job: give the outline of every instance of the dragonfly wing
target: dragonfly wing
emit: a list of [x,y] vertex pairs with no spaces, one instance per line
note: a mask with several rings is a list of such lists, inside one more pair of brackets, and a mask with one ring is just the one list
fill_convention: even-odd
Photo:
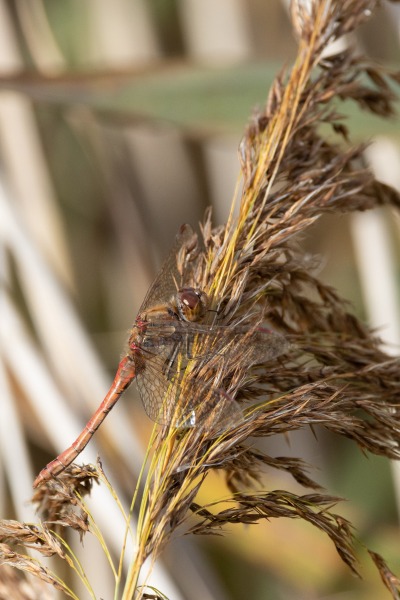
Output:
[[229,394],[220,389],[214,389],[210,383],[201,383],[186,370],[189,360],[197,360],[187,358],[180,348],[184,345],[182,341],[180,344],[165,344],[162,349],[158,348],[158,352],[143,351],[142,366],[137,365],[137,373],[136,380],[140,395],[146,412],[151,419],[160,424],[171,424],[181,428],[196,427],[214,434],[227,430],[243,421],[243,414],[241,408]]
[[249,336],[248,350],[249,354],[249,363],[252,364],[267,362],[287,352],[290,348],[290,343],[286,337],[276,332],[274,332],[266,328],[261,327]]
[[146,412],[151,419],[160,424],[167,424],[184,420],[191,409],[189,403],[190,395],[182,393],[182,383],[184,379],[187,385],[189,377],[185,376],[187,367],[190,360],[187,350],[188,341],[186,336],[177,333],[175,336],[159,338],[159,342],[153,347],[150,342],[145,342],[137,356],[137,360],[136,377],[137,386]]
[[255,330],[240,327],[210,326],[194,323],[187,324],[177,321],[167,327],[165,322],[151,322],[151,334],[144,340],[136,357],[136,379],[140,395],[146,412],[151,419],[160,424],[174,424],[179,427],[203,426],[213,431],[228,429],[243,419],[242,411],[237,403],[224,391],[213,386],[214,373],[222,367],[227,372],[233,372],[238,368],[248,368],[257,364],[262,364],[277,357],[289,349],[289,343],[284,336],[263,328]]
[[218,435],[241,424],[244,420],[244,415],[238,403],[227,393],[223,390],[219,389],[210,389],[202,394],[203,398],[193,402],[192,414],[191,416],[194,421],[194,425],[204,431],[214,435]]
[[[174,380],[169,382],[161,406],[154,402],[154,394],[151,402],[145,401],[145,396],[142,396],[147,413],[152,419],[161,424],[166,424],[185,429],[194,427],[199,431],[206,432],[212,435],[218,435],[238,425],[244,421],[244,415],[238,403],[228,394],[223,390],[210,387],[197,385],[188,380],[185,386],[181,385],[178,376]],[[146,393],[149,387],[146,386]]]
[[176,283],[181,284],[181,276],[178,270],[177,262],[179,253],[182,248],[186,246],[189,248],[195,238],[195,234],[190,226],[186,224],[181,227],[180,231],[177,235],[173,246],[167,257],[163,263],[159,272],[147,293],[139,311],[139,314],[149,307],[168,300],[173,294],[177,292],[177,287]]
[[197,323],[184,323],[177,321],[175,326],[176,334],[185,340],[186,353],[192,358],[201,359],[217,355],[235,359],[248,367],[254,364],[267,362],[287,352],[290,348],[290,343],[285,336],[264,327],[254,328],[235,326],[206,325]]
[[[152,353],[149,351],[143,352],[142,363],[142,367],[136,378],[136,382],[143,405],[148,416],[154,421],[160,424],[167,424],[170,420],[170,410],[171,399],[170,397],[173,392],[172,388],[177,386],[173,382],[174,377],[168,380],[166,369],[168,358],[164,347],[163,352]],[[173,348],[171,345],[171,352]]]

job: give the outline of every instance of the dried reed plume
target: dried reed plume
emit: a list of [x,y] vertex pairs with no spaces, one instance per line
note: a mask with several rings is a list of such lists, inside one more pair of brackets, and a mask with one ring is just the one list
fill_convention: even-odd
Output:
[[[358,574],[351,524],[331,510],[338,499],[323,493],[319,485],[310,479],[300,458],[275,458],[257,450],[248,438],[269,436],[316,424],[355,441],[363,450],[395,459],[399,458],[400,396],[400,361],[381,352],[379,339],[350,312],[335,290],[318,280],[296,239],[325,212],[345,212],[370,209],[385,204],[400,208],[400,198],[393,190],[377,181],[363,163],[364,146],[351,145],[351,136],[336,108],[339,100],[351,100],[365,110],[389,119],[394,113],[394,95],[389,81],[399,81],[399,76],[373,64],[350,48],[328,56],[329,44],[361,25],[378,4],[371,0],[316,0],[308,4],[298,1],[292,3],[292,20],[298,39],[298,56],[291,71],[276,78],[264,109],[254,114],[240,145],[242,180],[239,214],[224,227],[213,229],[209,212],[201,228],[201,241],[186,228],[171,270],[179,287],[190,286],[204,291],[209,298],[212,318],[210,332],[215,324],[226,327],[226,334],[210,348],[202,345],[200,334],[192,346],[193,358],[182,364],[179,399],[175,388],[165,395],[179,406],[201,387],[206,418],[201,427],[175,428],[173,418],[159,428],[151,441],[152,454],[144,487],[137,532],[138,548],[126,580],[122,598],[144,597],[143,588],[138,588],[138,574],[148,556],[154,562],[177,529],[199,534],[219,532],[226,523],[254,523],[274,517],[301,518],[328,534],[340,556],[353,572]],[[195,495],[212,468],[224,472],[231,497],[223,505],[199,506]],[[304,494],[261,490],[256,486],[265,465],[287,472],[310,492]],[[223,390],[228,399],[234,397],[240,407],[236,423],[214,428],[213,423],[221,423],[219,404],[212,402],[212,390]],[[392,598],[400,598],[400,583],[378,554],[370,553]],[[262,343],[267,344],[269,326],[284,336],[279,357],[267,362]],[[23,529],[15,535],[24,545],[32,545],[32,535],[43,548],[53,548],[41,531]],[[36,492],[44,499],[55,484],[50,482]],[[5,549],[1,561],[13,565]],[[11,539],[8,532],[0,534],[0,542]],[[245,332],[239,342],[233,333]],[[65,516],[50,519],[65,522]]]

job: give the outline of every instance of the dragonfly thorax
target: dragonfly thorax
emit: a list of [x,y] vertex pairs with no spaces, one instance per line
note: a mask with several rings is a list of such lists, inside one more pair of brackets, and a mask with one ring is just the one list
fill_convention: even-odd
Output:
[[200,320],[204,316],[207,311],[209,301],[207,295],[201,290],[190,287],[179,289],[176,295],[176,301],[179,317],[183,320],[188,322]]
[[208,297],[203,291],[190,287],[180,289],[167,303],[153,306],[139,313],[130,333],[128,344],[130,351],[137,359],[137,353],[146,350],[181,341],[183,329],[187,331],[183,323],[188,323],[202,319],[208,310]]

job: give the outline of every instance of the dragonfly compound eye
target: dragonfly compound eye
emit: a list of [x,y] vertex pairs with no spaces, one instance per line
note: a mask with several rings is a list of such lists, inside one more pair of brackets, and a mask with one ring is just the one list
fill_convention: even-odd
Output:
[[190,321],[195,321],[200,319],[205,315],[208,304],[208,297],[204,292],[198,289],[190,288],[184,288],[179,290],[177,296],[177,303],[179,315],[183,320]]

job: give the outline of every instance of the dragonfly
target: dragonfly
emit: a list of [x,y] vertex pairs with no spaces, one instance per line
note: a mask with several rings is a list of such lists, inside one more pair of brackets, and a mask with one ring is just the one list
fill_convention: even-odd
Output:
[[225,326],[206,322],[211,312],[209,296],[201,289],[183,284],[179,287],[178,282],[183,278],[177,259],[183,249],[190,250],[195,235],[189,225],[183,225],[176,239],[175,244],[146,295],[129,335],[127,351],[119,363],[115,377],[103,401],[72,444],[43,468],[33,483],[34,488],[55,477],[74,461],[87,445],[108,414],[128,387],[135,379],[146,414],[156,423],[184,428],[203,428],[216,435],[243,421],[243,410],[232,396],[212,381],[221,364],[233,371],[238,364],[248,367],[257,362],[268,361],[284,353],[288,348],[288,342],[283,335],[264,328],[251,329],[245,326]]

